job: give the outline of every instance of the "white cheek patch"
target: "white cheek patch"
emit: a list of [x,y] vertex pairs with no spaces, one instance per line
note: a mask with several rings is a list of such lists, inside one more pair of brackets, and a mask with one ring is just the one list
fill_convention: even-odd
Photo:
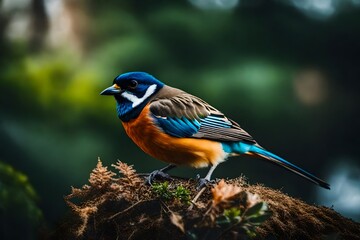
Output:
[[149,97],[155,92],[156,88],[156,84],[154,84],[149,87],[148,88],[145,93],[141,98],[139,98],[131,93],[127,92],[124,92],[120,95],[122,96],[133,103],[132,106],[133,108],[139,105],[146,99]]

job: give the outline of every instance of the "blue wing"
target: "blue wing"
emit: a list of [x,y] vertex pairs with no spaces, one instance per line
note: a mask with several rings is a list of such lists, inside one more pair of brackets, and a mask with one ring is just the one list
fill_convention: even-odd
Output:
[[177,118],[179,117],[159,117],[153,116],[158,126],[165,132],[170,135],[177,137],[194,137],[203,138],[205,134],[202,130],[210,130],[214,131],[215,129],[222,130],[223,128],[228,129],[232,126],[231,122],[225,120],[216,116],[210,115],[206,117],[199,120],[197,119],[189,119],[185,117]]
[[219,111],[202,100],[187,93],[181,92],[182,93],[175,96],[163,98],[158,98],[150,103],[150,110],[157,125],[163,131],[168,134],[175,137],[188,137],[209,139],[219,141],[225,141],[236,142],[245,140],[249,142],[256,143],[254,139],[235,122],[227,118]]
[[160,128],[166,133],[172,136],[179,137],[191,137],[191,136],[199,131],[201,125],[199,121],[196,119],[190,120],[185,117],[180,118],[174,117],[158,117],[154,116],[155,121]]

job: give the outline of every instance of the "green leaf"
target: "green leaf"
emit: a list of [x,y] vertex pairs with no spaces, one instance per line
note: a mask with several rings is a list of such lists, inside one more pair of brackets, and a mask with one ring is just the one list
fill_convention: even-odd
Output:
[[195,233],[191,232],[192,231],[187,231],[186,234],[188,238],[189,239],[193,240],[197,240],[198,238]]
[[252,238],[256,236],[255,226],[253,225],[247,224],[243,224],[245,225],[241,226],[241,229],[245,230],[244,231],[248,236],[248,237]]
[[258,215],[267,210],[268,208],[267,204],[264,202],[260,202],[256,204],[255,205],[248,209],[247,210],[245,213],[246,216]]
[[259,225],[261,224],[271,217],[271,214],[268,212],[265,213],[259,216],[249,217],[248,220],[251,224]]
[[226,226],[230,224],[231,224],[231,220],[227,217],[223,215],[223,216],[218,217],[216,221],[217,224],[221,226],[226,225]]
[[240,209],[233,207],[234,208],[226,209],[224,211],[224,216],[226,216],[230,218],[230,219],[234,219],[235,217],[240,216],[240,211],[241,213]]

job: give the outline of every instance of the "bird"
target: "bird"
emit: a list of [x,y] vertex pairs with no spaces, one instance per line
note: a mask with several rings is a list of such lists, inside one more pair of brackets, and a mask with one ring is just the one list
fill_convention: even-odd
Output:
[[195,168],[210,167],[204,179],[198,176],[198,190],[212,183],[211,176],[218,165],[230,157],[242,155],[250,155],[263,159],[297,174],[315,184],[326,189],[330,189],[330,185],[319,178],[286,160],[268,151],[257,143],[257,141],[236,122],[226,117],[223,113],[200,98],[181,90],[167,85],[148,73],[144,72],[126,72],[115,77],[111,86],[102,91],[101,95],[115,96],[117,114],[127,134],[139,148],[149,155],[168,164],[165,168],[151,172],[147,180],[150,185],[156,178],[170,178],[168,171],[179,166],[189,166]]

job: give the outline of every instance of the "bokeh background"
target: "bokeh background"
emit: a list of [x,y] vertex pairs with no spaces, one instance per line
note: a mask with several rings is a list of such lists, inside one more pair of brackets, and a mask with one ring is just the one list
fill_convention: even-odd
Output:
[[[251,183],[260,183],[283,191],[308,202],[333,207],[347,217],[360,221],[360,150],[359,146],[360,24],[360,0],[214,0],[154,1],[110,0],[104,1],[86,0],[0,0],[0,239],[30,239],[37,235],[39,225],[47,231],[59,223],[67,210],[62,197],[71,192],[71,186],[79,187],[86,183],[90,172],[96,165],[98,156],[108,167],[118,159],[134,165],[139,172],[149,172],[165,165],[140,151],[125,134],[117,117],[113,98],[100,96],[99,92],[111,84],[114,76],[127,71],[147,71],[166,83],[201,97],[241,124],[261,145],[329,182],[332,187],[331,191],[322,189],[293,174],[258,159],[245,157],[231,159],[217,168],[214,177],[237,177],[243,173]],[[173,171],[174,175],[193,177],[198,173],[205,174],[206,170],[181,168]]]

